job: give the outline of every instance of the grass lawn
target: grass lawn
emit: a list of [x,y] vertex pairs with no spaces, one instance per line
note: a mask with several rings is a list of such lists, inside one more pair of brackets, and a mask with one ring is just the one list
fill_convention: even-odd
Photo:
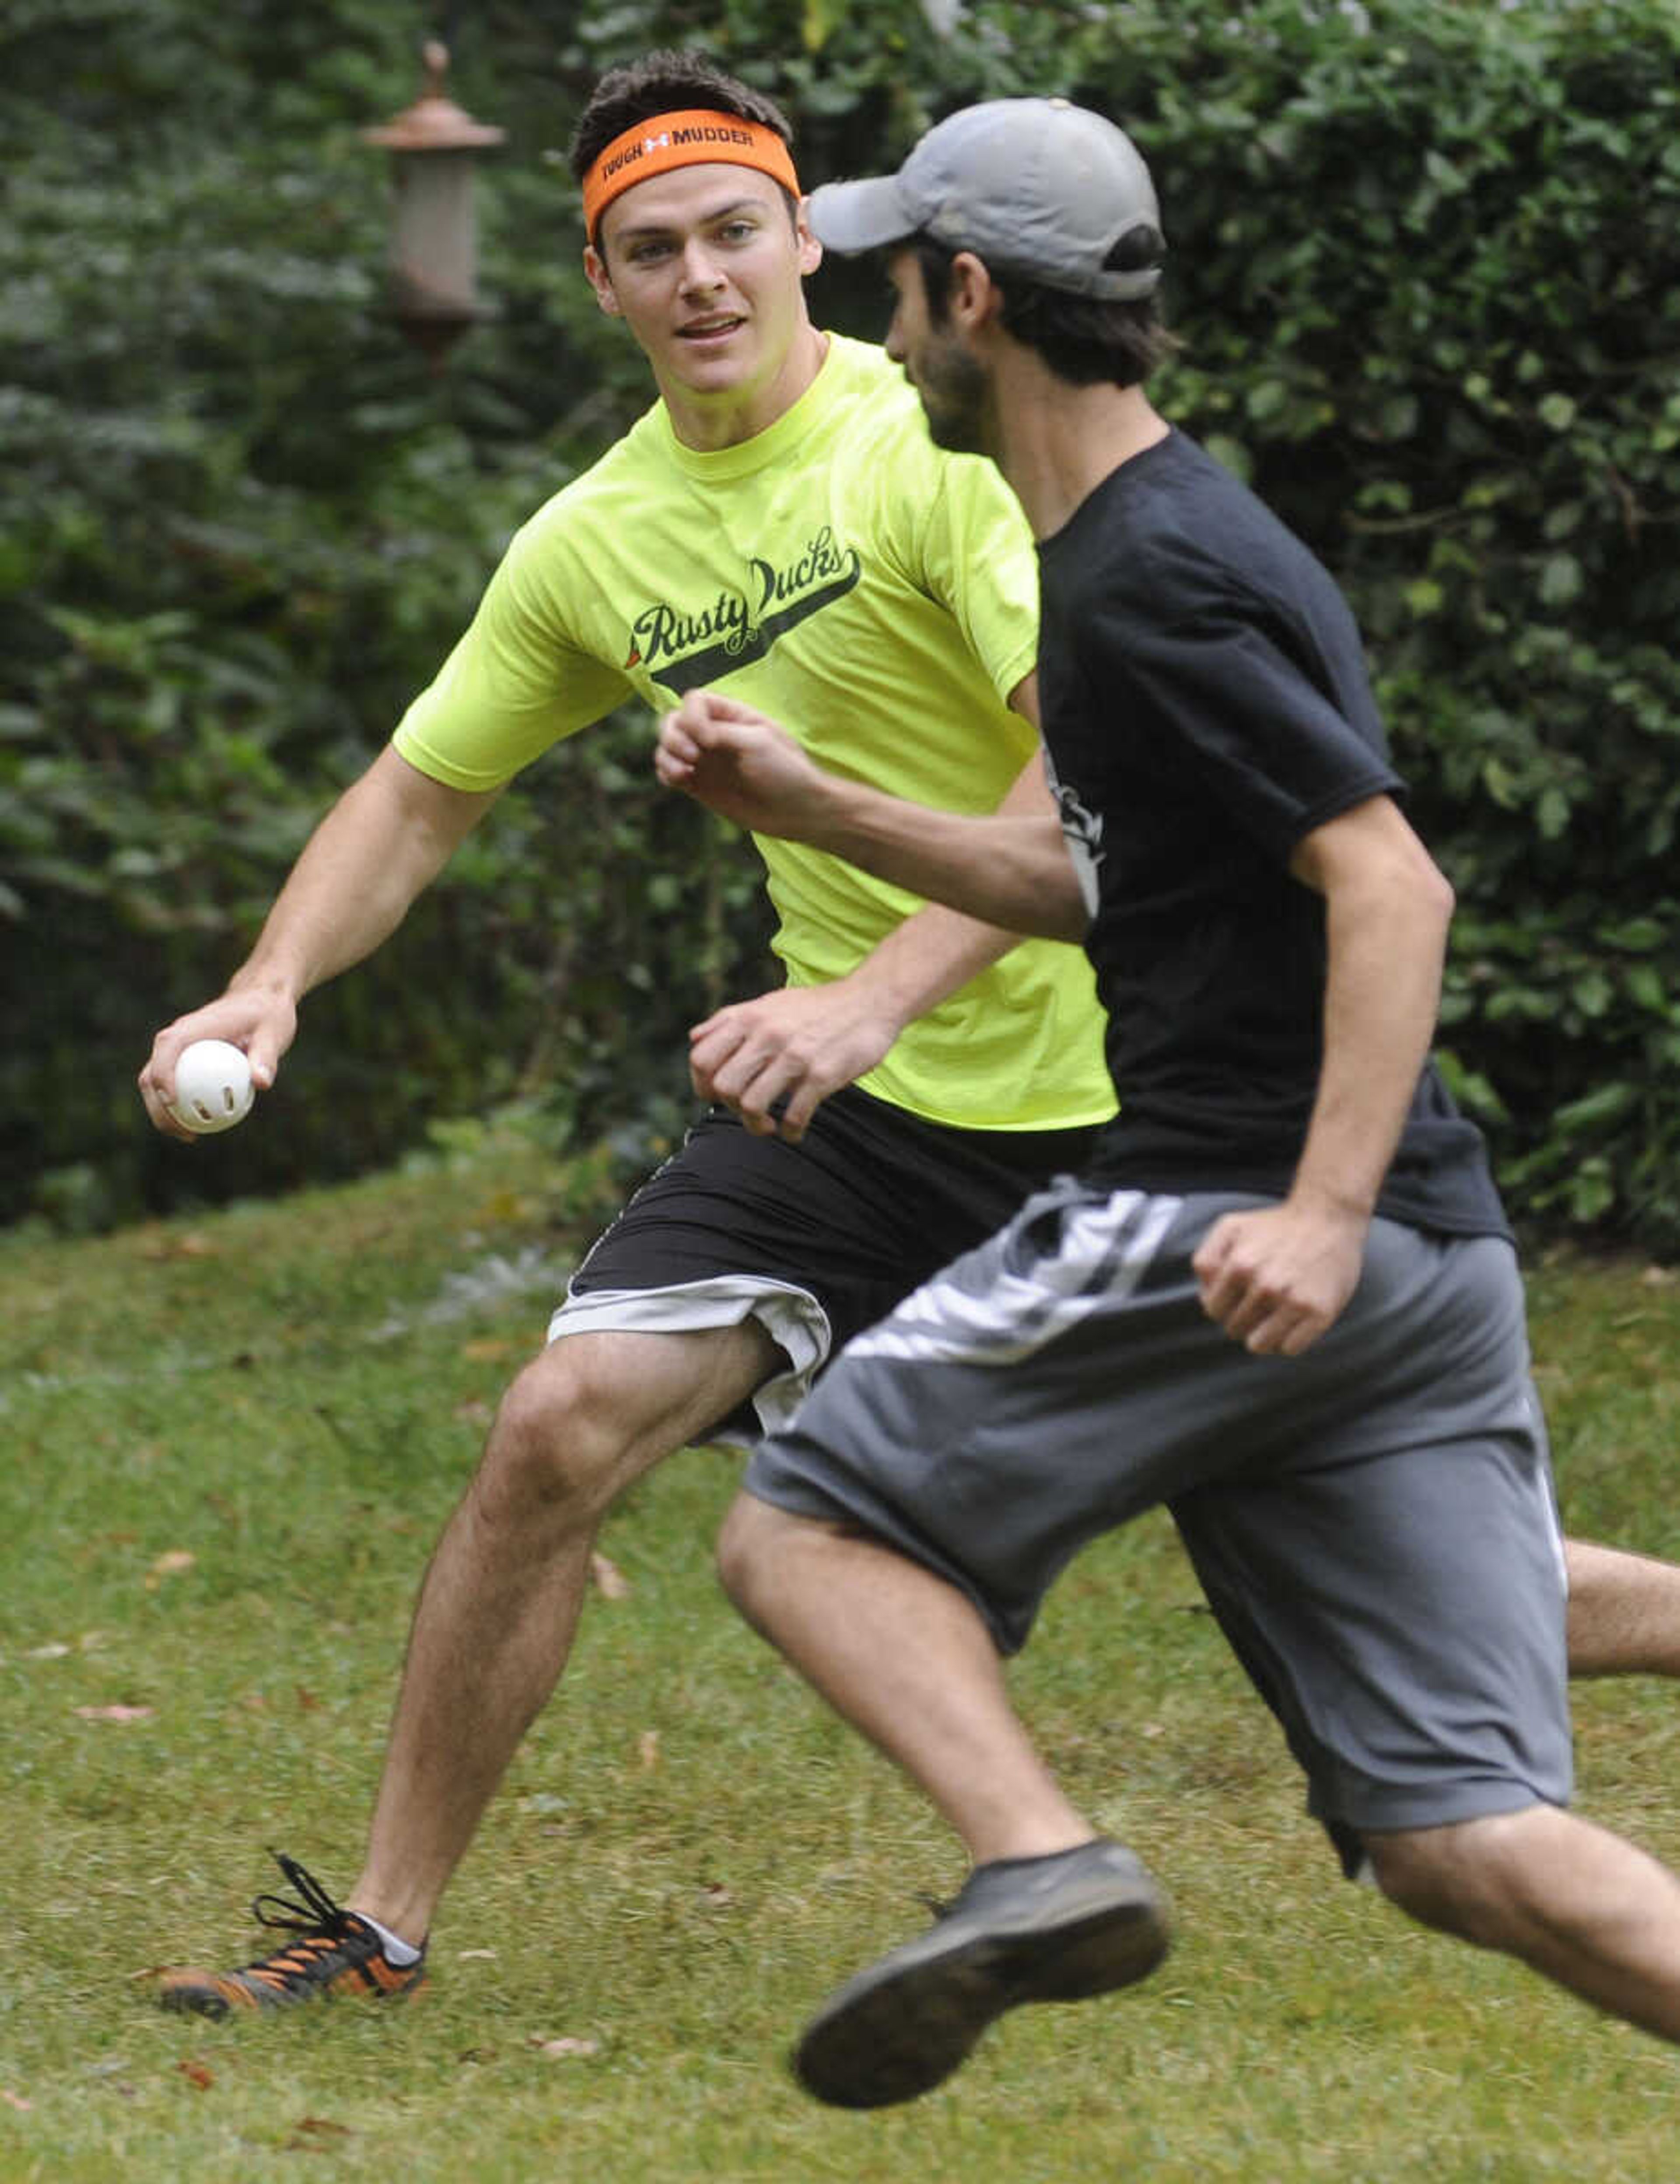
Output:
[[[698,1450],[670,1462],[614,1514],[570,1677],[527,1741],[437,1923],[432,1994],[412,2008],[303,2012],[219,2026],[152,2010],[140,1975],[163,1961],[233,1963],[253,1953],[248,1898],[281,1882],[264,1846],[290,1851],[342,1892],[353,1879],[412,1596],[429,1546],[469,1473],[501,1385],[540,1338],[552,1294],[617,1196],[602,1173],[555,1171],[527,1134],[507,1128],[363,1184],[75,1242],[0,1234],[0,1864],[7,1914],[0,1992],[0,2181],[320,2177],[387,2165],[409,2183],[489,2180],[968,2180],[1379,2184],[1664,2179],[1672,2175],[1680,2059],[1505,1964],[1427,1935],[1338,1878],[1272,1724],[1226,1657],[1166,1524],[1152,1518],[1090,1552],[1065,1579],[1016,1677],[1025,1710],[1079,1800],[1148,1857],[1176,1892],[1181,1936],[1163,1972],[1130,1996],[1005,2020],[950,2085],[910,2108],[862,2117],[822,2111],[796,2092],[782,2058],[802,2019],[838,1978],[924,1922],[916,1892],[950,1892],[962,1861],[938,1822],[734,1619],[713,1585],[709,1545],[736,1476],[732,1458]],[[1680,1283],[1641,1266],[1560,1261],[1533,1270],[1534,1335],[1573,1529],[1680,1557],[1672,1456],[1680,1440]],[[1680,1691],[1640,1680],[1577,1688],[1581,1807],[1680,1863]]]

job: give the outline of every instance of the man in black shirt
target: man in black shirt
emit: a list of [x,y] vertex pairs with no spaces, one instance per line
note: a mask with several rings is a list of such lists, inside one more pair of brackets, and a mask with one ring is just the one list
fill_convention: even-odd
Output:
[[841,1989],[805,2031],[796,2067],[819,2098],[859,2107],[910,2098],[941,2081],[1006,2008],[1109,1991],[1147,1974],[1168,1946],[1165,1897],[1130,1852],[1097,1836],[1034,1752],[1008,1702],[998,1658],[1023,1643],[1046,1588],[1082,1543],[1158,1501],[1169,1502],[1225,1632],[1284,1728],[1343,1863],[1426,1922],[1514,1954],[1611,2012],[1680,2038],[1680,1882],[1639,1851],[1571,1814],[1563,1562],[1514,1245],[1480,1145],[1429,1061],[1452,893],[1405,817],[1351,617],[1328,575],[1264,506],[1155,412],[1141,390],[1165,342],[1151,301],[1164,243],[1147,170],[1118,130],[1060,101],[971,108],[929,134],[896,176],[818,192],[812,226],[832,248],[887,248],[898,302],[889,344],[920,389],[935,438],[997,460],[1040,539],[1043,735],[1063,822],[937,815],[818,772],[749,708],[695,693],[662,733],[661,775],[759,831],[790,833],[1009,928],[1085,939],[1110,1015],[1109,1057],[1121,1106],[1084,1177],[1056,1184],[852,1345],[792,1424],[760,1448],[725,1534],[723,1572],[737,1604],[844,1714],[908,1769],[965,1840],[976,1869],[947,1914]]

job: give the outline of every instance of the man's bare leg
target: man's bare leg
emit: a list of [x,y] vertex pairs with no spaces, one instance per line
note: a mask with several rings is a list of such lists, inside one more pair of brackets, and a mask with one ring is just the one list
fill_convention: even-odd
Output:
[[834,1993],[806,2025],[793,2057],[796,2077],[816,2098],[846,2108],[871,2108],[919,2097],[955,2070],[999,2015],[1019,2004],[1110,1994],[1146,1976],[1166,1953],[1171,1914],[1165,1894],[1126,1847],[1100,1837],[1065,1797],[1032,1746],[1010,1704],[991,1635],[967,1597],[920,1565],[865,1538],[797,1518],[743,1495],[727,1518],[720,1548],[720,1570],[736,1603],[841,1713],[917,1781],[964,1840],[976,1864],[965,1886],[930,1930],[866,1967]]
[[1566,1544],[1569,1584],[1567,1630],[1570,1674],[1578,1677],[1644,1673],[1680,1677],[1680,1565],[1571,1538]]
[[796,1518],[743,1494],[730,1510],[718,1549],[722,1580],[741,1613],[792,1662],[831,1705],[921,1786],[978,1862],[1054,1853],[1093,1839],[1096,1830],[1070,1802],[1034,1749],[1010,1703],[997,1652],[987,1628],[967,1597],[922,1566],[871,1540]]
[[371,1829],[365,1866],[347,1903],[416,1945],[425,1940],[437,1903],[531,1720],[549,1696],[568,1659],[587,1583],[592,1546],[602,1518],[620,1493],[668,1455],[736,1408],[774,1368],[780,1353],[755,1321],[690,1334],[593,1334],[569,1336],[553,1344],[518,1377],[503,1400],[477,1473],[442,1535],[419,1597]]
[[1413,1916],[1481,1946],[1504,1950],[1600,2008],[1670,2041],[1680,2041],[1680,1879],[1633,1844],[1561,1808],[1538,1804],[1520,1811],[1440,1828],[1365,1838],[1379,1886]]

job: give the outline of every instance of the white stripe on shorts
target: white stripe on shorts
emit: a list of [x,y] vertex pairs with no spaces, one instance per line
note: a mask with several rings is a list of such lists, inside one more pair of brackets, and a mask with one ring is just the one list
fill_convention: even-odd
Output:
[[[1033,1354],[1105,1302],[1131,1294],[1182,1206],[1181,1199],[1121,1190],[1102,1201],[1080,1206],[1064,1220],[1055,1255],[1038,1259],[1025,1275],[999,1263],[1004,1256],[1000,1238],[923,1285],[883,1321],[852,1340],[848,1352],[925,1362],[963,1362],[999,1367]],[[983,1290],[976,1295],[952,1277],[972,1265],[990,1276]],[[1002,1237],[1042,1216],[1043,1202],[1033,1200]]]
[[[607,1332],[667,1334],[709,1330],[756,1319],[786,1355],[787,1366],[761,1384],[750,1398],[763,1431],[772,1433],[788,1423],[832,1348],[828,1317],[812,1292],[770,1278],[751,1275],[721,1275],[662,1288],[570,1292],[550,1318],[548,1342],[578,1334]],[[714,1434],[719,1445],[750,1446],[748,1436],[730,1429]]]
[[[1558,1512],[1551,1467],[1549,1462],[1536,1468],[1534,1488],[1542,1503],[1560,1591],[1567,1601],[1569,1590],[1566,1545]],[[1523,1400],[1533,1436],[1543,1451],[1549,1451],[1549,1441],[1544,1412],[1532,1382]]]

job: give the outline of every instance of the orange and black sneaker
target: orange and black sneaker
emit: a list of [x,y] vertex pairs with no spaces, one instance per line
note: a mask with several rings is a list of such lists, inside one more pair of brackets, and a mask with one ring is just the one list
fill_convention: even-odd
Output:
[[384,1999],[416,1992],[427,1985],[423,1956],[412,1964],[399,1966],[390,1962],[377,1930],[359,1914],[338,1906],[311,1874],[295,1860],[275,1852],[275,1860],[302,1901],[266,1893],[254,1899],[252,1914],[261,1925],[292,1931],[296,1938],[271,1955],[231,1971],[219,1974],[196,1969],[168,1969],[156,1974],[157,2001],[164,2008],[221,2019],[235,2009],[270,2009],[316,2000],[354,1997]]

